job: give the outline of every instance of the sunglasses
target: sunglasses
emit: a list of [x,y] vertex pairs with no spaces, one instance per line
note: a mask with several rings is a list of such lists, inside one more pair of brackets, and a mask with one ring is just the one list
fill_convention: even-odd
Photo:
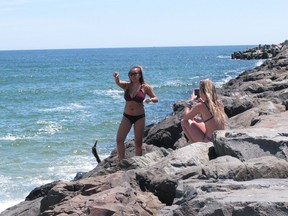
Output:
[[130,72],[129,71],[128,76],[135,76],[139,74],[140,73],[134,72]]

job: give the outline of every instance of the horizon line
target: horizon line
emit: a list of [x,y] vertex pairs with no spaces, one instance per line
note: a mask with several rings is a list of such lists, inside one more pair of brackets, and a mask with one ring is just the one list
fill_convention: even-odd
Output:
[[[256,46],[260,45],[260,44],[256,45],[256,44],[236,44],[232,45],[196,45],[178,46],[144,46],[126,47],[96,47],[84,48],[86,47],[78,48],[47,48],[23,49],[0,49],[0,51],[37,51],[62,50],[75,50],[94,49],[131,49],[150,48],[167,48],[186,47],[208,47],[233,46]],[[262,45],[267,45],[265,44],[261,44]]]

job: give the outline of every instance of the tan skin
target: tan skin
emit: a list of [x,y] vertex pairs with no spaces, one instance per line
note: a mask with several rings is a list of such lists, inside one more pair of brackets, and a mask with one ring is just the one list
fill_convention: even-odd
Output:
[[[211,138],[214,131],[224,129],[224,123],[220,125],[216,122],[214,118],[205,123],[202,121],[211,118],[211,114],[207,108],[204,103],[207,99],[205,95],[201,90],[200,93],[200,98],[198,101],[195,101],[196,97],[193,90],[193,92],[191,96],[191,100],[197,103],[196,104],[193,108],[187,106],[184,111],[183,118],[182,123],[181,121],[183,131],[188,138],[190,142],[208,142],[211,140],[207,139],[207,136]],[[202,119],[195,118],[199,113],[202,117]]]
[[[129,76],[130,82],[120,80],[119,72],[114,72],[113,74],[115,81],[115,83],[125,91],[129,89],[130,96],[133,97],[137,94],[138,90],[141,88],[143,92],[149,96],[149,98],[145,98],[144,102],[148,104],[152,102],[157,104],[158,99],[153,90],[147,83],[142,84],[138,81],[141,76],[139,73],[139,68],[133,68],[129,71],[138,73],[133,76]],[[116,139],[118,156],[120,160],[125,158],[125,147],[124,142],[132,126],[131,122],[124,116],[123,117],[119,126]],[[138,120],[134,123],[134,129],[135,151],[135,156],[142,156],[142,142],[144,134],[145,122],[145,117]],[[132,116],[136,116],[141,115],[145,113],[144,104],[133,101],[126,101],[124,109],[125,113]]]

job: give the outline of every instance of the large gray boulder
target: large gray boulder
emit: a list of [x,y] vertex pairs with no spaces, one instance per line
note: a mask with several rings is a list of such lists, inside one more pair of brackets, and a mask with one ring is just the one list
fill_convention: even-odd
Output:
[[221,131],[217,131],[214,135],[215,141],[214,143],[216,155],[219,156],[230,155],[244,161],[254,158],[265,156],[275,156],[282,159],[288,160],[288,124],[287,120],[288,116],[288,112],[283,112],[274,115],[260,116],[257,120],[258,123],[251,127],[244,129],[238,129]]
[[234,215],[288,215],[288,164],[287,160],[288,126],[287,120],[288,114],[288,86],[287,82],[288,72],[288,42],[283,45],[280,53],[265,62],[259,67],[245,72],[229,82],[219,91],[228,118],[226,130],[218,131],[213,134],[212,142],[206,143],[201,142],[189,144],[183,135],[180,122],[182,117],[185,101],[180,101],[173,106],[173,112],[162,121],[157,124],[146,126],[142,157],[134,156],[134,141],[130,140],[126,144],[127,161],[119,161],[115,150],[92,170],[68,182],[64,181],[55,182],[36,188],[27,196],[26,200],[0,213],[1,216],[68,215],[159,215],[203,215],[208,216],[223,215],[227,216]]
[[192,215],[193,216],[214,216],[218,215],[229,216],[236,215],[240,216],[257,215],[288,215],[287,198],[287,189],[288,183],[287,179],[276,179],[258,179],[250,181],[238,182],[231,180],[227,180],[223,179],[215,181],[208,180],[195,182],[195,181],[189,179],[182,182],[177,188],[179,196],[171,206],[165,206],[156,216]]

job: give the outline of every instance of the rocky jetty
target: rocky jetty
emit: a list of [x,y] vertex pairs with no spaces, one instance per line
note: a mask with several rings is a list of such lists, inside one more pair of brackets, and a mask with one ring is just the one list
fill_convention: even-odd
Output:
[[233,59],[251,60],[252,59],[266,59],[274,57],[279,53],[282,48],[283,44],[287,43],[286,42],[286,41],[283,43],[281,43],[277,45],[274,44],[270,45],[263,45],[259,44],[257,47],[244,50],[245,51],[237,51],[232,54],[231,57]]
[[68,215],[76,216],[81,215],[103,216],[118,215],[156,215],[160,216],[179,215],[223,215],[227,216],[234,215],[242,216],[253,215],[288,215],[288,78],[288,43],[285,42],[276,56],[266,61],[260,66],[243,73],[223,86],[219,91],[227,116],[227,129],[213,133],[213,142],[188,144],[182,132],[180,123],[185,105],[185,101],[180,101],[174,104],[172,113],[158,124],[146,126],[144,142],[144,156],[134,156],[133,140],[126,142],[127,160],[119,162],[115,150],[92,170],[76,178],[72,181],[56,181],[35,189],[27,196],[26,200],[2,212],[1,216]]

